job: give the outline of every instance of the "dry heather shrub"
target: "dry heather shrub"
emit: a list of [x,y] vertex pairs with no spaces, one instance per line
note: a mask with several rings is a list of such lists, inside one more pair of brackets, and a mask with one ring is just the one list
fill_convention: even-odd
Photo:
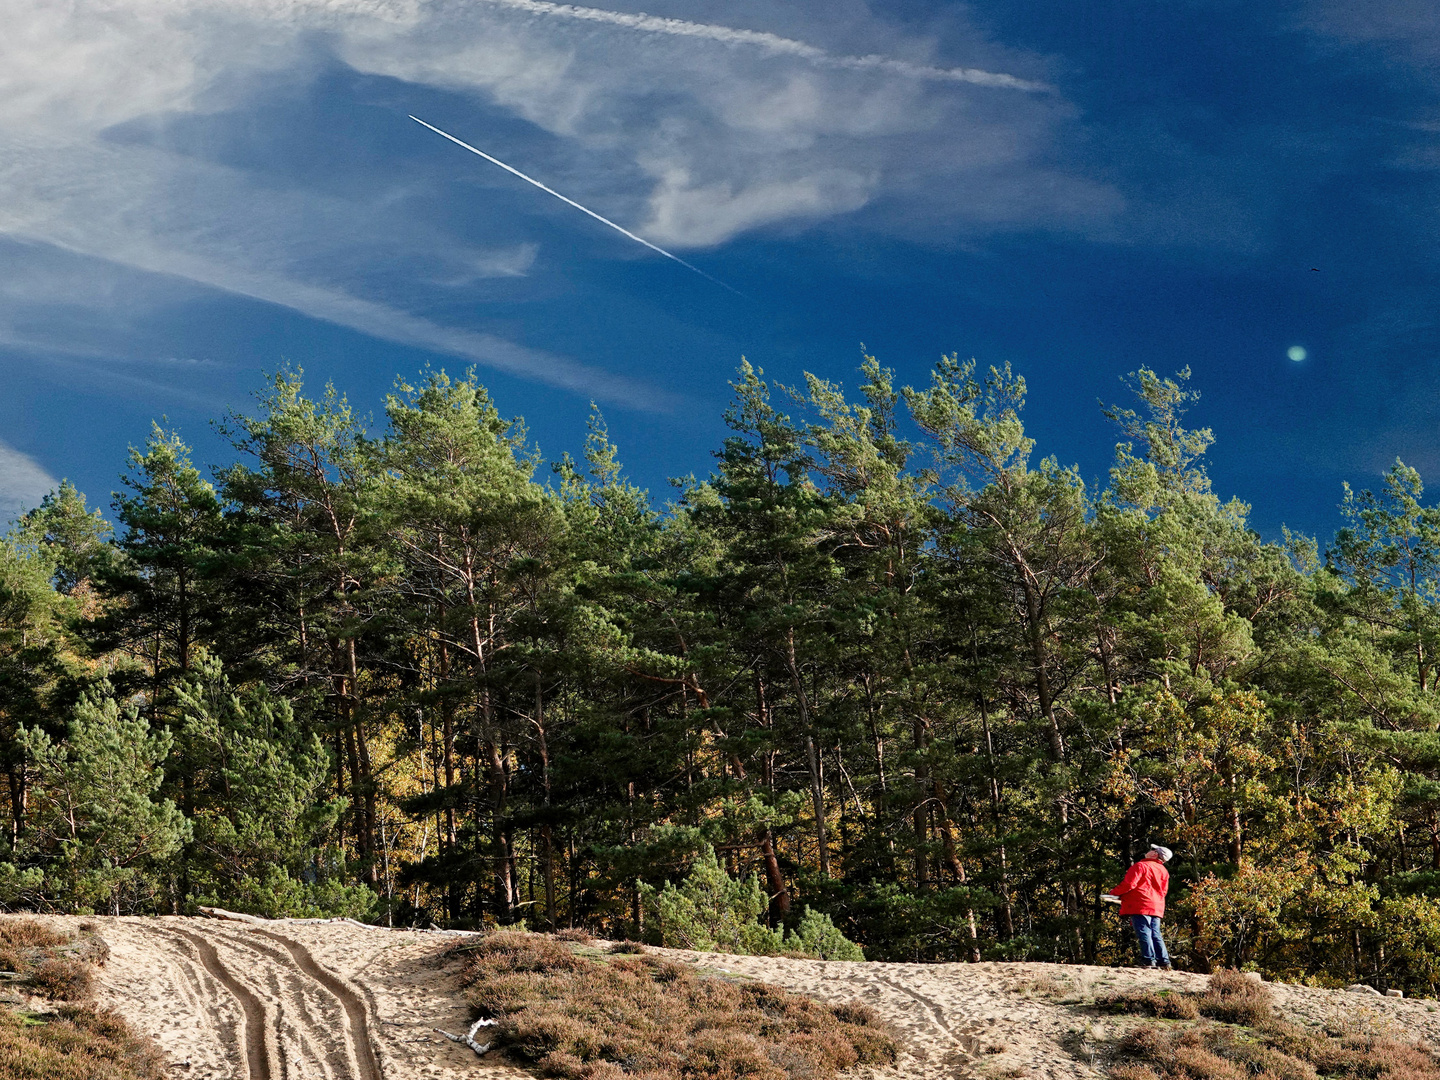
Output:
[[1203,1047],[1182,1045],[1175,1048],[1170,1070],[1172,1074],[1197,1080],[1249,1080],[1249,1071],[1242,1065],[1231,1061]]
[[1131,1063],[1125,1063],[1114,1067],[1109,1070],[1109,1077],[1113,1080],[1161,1080],[1159,1074],[1147,1066]]
[[645,946],[640,943],[629,941],[620,941],[612,944],[609,950],[611,954],[642,954],[646,952]]
[[670,983],[684,978],[690,974],[690,969],[681,964],[661,957],[643,956],[612,961],[612,969],[638,974],[648,973],[657,983]]
[[1163,1019],[1194,1020],[1200,1016],[1199,1006],[1193,996],[1185,994],[1150,990],[1137,990],[1097,997],[1095,1005],[1104,1012],[1150,1016]]
[[1066,992],[1068,986],[1050,975],[1042,975],[1036,977],[1016,980],[1005,987],[1008,991],[1025,995],[1033,994],[1044,997],[1057,997]]
[[536,935],[496,934],[456,950],[466,957],[467,997],[479,1013],[500,1018],[499,1032],[512,1053],[536,1063],[542,1076],[579,1080],[723,1080],[742,1077],[752,1080],[826,1080],[855,1064],[887,1064],[896,1058],[896,1044],[867,1007],[854,1005],[831,1007],[768,985],[699,977],[691,968],[659,957],[630,955],[606,962],[578,957],[556,941]]
[[1264,1027],[1265,1044],[1293,1057],[1309,1062],[1315,1062],[1317,1053],[1322,1050],[1322,1045],[1331,1041],[1324,1036],[1292,1023],[1280,1020],[1276,1020]]
[[1120,1041],[1119,1050],[1124,1055],[1146,1061],[1164,1062],[1169,1059],[1171,1051],[1171,1038],[1165,1031],[1157,1027],[1148,1025],[1135,1028],[1126,1033]]
[[18,1015],[0,1009],[0,1077],[52,1080],[168,1080],[163,1056],[151,1041],[135,1036],[117,1014],[88,1006],[68,1006],[61,1009],[58,1018],[46,1023],[25,1023]]
[[1198,1005],[1201,1015],[1214,1019],[1244,1026],[1258,1026],[1273,1019],[1272,997],[1270,990],[1262,983],[1248,978],[1238,971],[1220,969],[1211,976],[1207,990],[1199,999]]
[[593,943],[596,939],[587,931],[580,928],[564,928],[555,932],[553,936],[558,941],[579,943],[588,945]]
[[1317,1080],[1317,1070],[1310,1061],[1296,1057],[1272,1045],[1246,1040],[1232,1040],[1225,1053],[1226,1057],[1247,1067],[1252,1074],[1262,1074],[1277,1080]]
[[71,935],[53,930],[33,919],[0,920],[0,968],[25,975],[30,988],[36,994],[55,1001],[81,1001],[89,996],[93,981],[91,964],[103,963],[108,957],[108,947],[103,940],[90,934],[77,942]]
[[829,1006],[831,1010],[840,1021],[851,1024],[875,1028],[880,1028],[884,1025],[879,1014],[872,1006],[859,1002],[843,1002]]
[[93,987],[93,975],[90,965],[80,960],[71,958],[61,959],[45,959],[31,971],[28,982],[36,993],[50,1000],[71,1002],[82,1001],[89,997]]
[[1292,1043],[1321,1075],[1360,1078],[1364,1080],[1440,1080],[1440,1061],[1421,1044],[1407,1044],[1393,1039],[1369,1036],[1352,1036],[1339,1039],[1312,1035],[1305,1041]]
[[1127,1061],[1111,1070],[1112,1080],[1150,1080],[1126,1070],[1145,1068],[1159,1080],[1316,1080],[1321,1077],[1349,1080],[1440,1080],[1440,1062],[1426,1047],[1375,1036],[1332,1037],[1277,1020],[1249,1033],[1215,1023],[1179,1030],[1148,1025],[1128,1032],[1117,1048]]
[[[1416,1044],[1409,1045],[1387,1038],[1363,1036],[1351,1036],[1339,1040],[1339,1050],[1328,1055],[1327,1064],[1339,1065],[1352,1076],[1376,1080],[1435,1080],[1440,1077],[1440,1062],[1423,1046]],[[1327,1070],[1317,1062],[1317,1067]]]
[[39,921],[32,919],[0,919],[0,970],[23,973],[30,971],[53,950],[66,944],[71,940],[69,936],[52,930]]
[[0,919],[0,947],[33,948],[52,948],[67,944],[72,939],[69,935],[53,930],[34,919]]
[[471,949],[472,962],[482,960],[490,971],[536,972],[551,974],[584,970],[589,961],[576,956],[566,945],[539,935],[510,932],[498,932],[487,936]]

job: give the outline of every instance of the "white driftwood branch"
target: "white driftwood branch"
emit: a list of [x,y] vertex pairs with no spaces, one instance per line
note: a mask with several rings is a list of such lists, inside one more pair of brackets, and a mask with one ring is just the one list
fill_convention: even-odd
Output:
[[258,916],[235,912],[216,907],[200,906],[199,910],[203,916],[228,921],[232,921],[256,925],[261,925],[273,922]]
[[317,918],[289,918],[273,920],[210,906],[202,906],[198,908],[202,916],[211,918],[257,925],[300,924],[345,924],[371,931],[381,931],[436,934],[444,936],[483,936],[484,931],[448,930],[433,926],[427,928],[387,927],[364,923],[349,917]]
[[492,1047],[494,1043],[479,1044],[474,1037],[477,1031],[483,1027],[494,1026],[499,1022],[493,1019],[482,1019],[476,1021],[464,1036],[458,1035],[436,1028],[434,1030],[452,1041],[469,1046],[478,1055],[485,1055]]

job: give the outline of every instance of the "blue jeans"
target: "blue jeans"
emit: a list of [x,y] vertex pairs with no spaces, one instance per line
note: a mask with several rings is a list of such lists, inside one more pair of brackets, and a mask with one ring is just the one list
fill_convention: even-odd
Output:
[[1136,914],[1128,916],[1137,938],[1142,959],[1146,963],[1151,965],[1171,963],[1161,932],[1161,916]]

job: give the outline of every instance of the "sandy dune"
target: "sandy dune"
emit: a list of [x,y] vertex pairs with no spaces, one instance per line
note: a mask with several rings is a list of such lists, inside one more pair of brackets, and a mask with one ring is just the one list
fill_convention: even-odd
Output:
[[[470,1016],[459,992],[457,967],[441,965],[449,937],[339,923],[274,922],[258,926],[205,919],[159,918],[96,919],[112,953],[100,976],[100,999],[157,1039],[173,1063],[172,1075],[197,1080],[513,1080],[530,1075],[495,1052],[482,1059],[432,1030],[465,1031]],[[873,1005],[901,1035],[904,1053],[893,1068],[856,1070],[855,1076],[875,1080],[948,1077],[1043,1080],[1091,1080],[1098,1075],[1092,1050],[1105,1041],[1115,1021],[1076,1006],[1093,995],[1143,985],[1200,990],[1203,976],[1113,968],[1026,964],[935,965],[825,962],[655,950],[708,971],[763,980],[828,1001],[857,1000]],[[1440,1007],[1430,1001],[1389,999],[1274,984],[1277,1003],[1286,1014],[1312,1024],[1340,1022],[1440,1042]]]

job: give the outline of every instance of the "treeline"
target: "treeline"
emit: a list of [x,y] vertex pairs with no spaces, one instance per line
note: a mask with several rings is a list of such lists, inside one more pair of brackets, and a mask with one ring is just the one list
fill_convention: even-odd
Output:
[[1151,841],[1176,849],[1169,933],[1178,958],[1342,981],[1376,977],[1420,991],[1440,983],[1440,593],[1440,511],[1424,505],[1419,475],[1398,462],[1377,492],[1345,493],[1346,526],[1324,551],[1303,536],[1265,543],[1246,525],[1247,506],[1215,496],[1201,464],[1212,434],[1184,426],[1189,376],[1134,375],[1135,401],[1106,410],[1121,438],[1103,491],[1051,457],[1037,463],[1020,418],[1024,380],[946,357],[923,389],[902,389],[869,357],[856,396],[813,376],[802,389],[773,388],[743,364],[712,476],[684,481],[664,511],[627,480],[597,415],[583,460],[546,465],[472,378],[397,385],[374,435],[333,390],[308,398],[297,373],[275,377],[250,413],[223,422],[236,462],[205,478],[176,434],[160,430],[131,456],[110,524],[67,484],[18,522],[0,546],[0,744],[6,796],[0,851],[0,903],[13,907],[168,913],[208,902],[269,914],[350,914],[402,924],[582,926],[620,936],[652,935],[656,888],[707,864],[759,882],[776,930],[822,911],[874,958],[1116,960],[1129,947],[1099,895]]

